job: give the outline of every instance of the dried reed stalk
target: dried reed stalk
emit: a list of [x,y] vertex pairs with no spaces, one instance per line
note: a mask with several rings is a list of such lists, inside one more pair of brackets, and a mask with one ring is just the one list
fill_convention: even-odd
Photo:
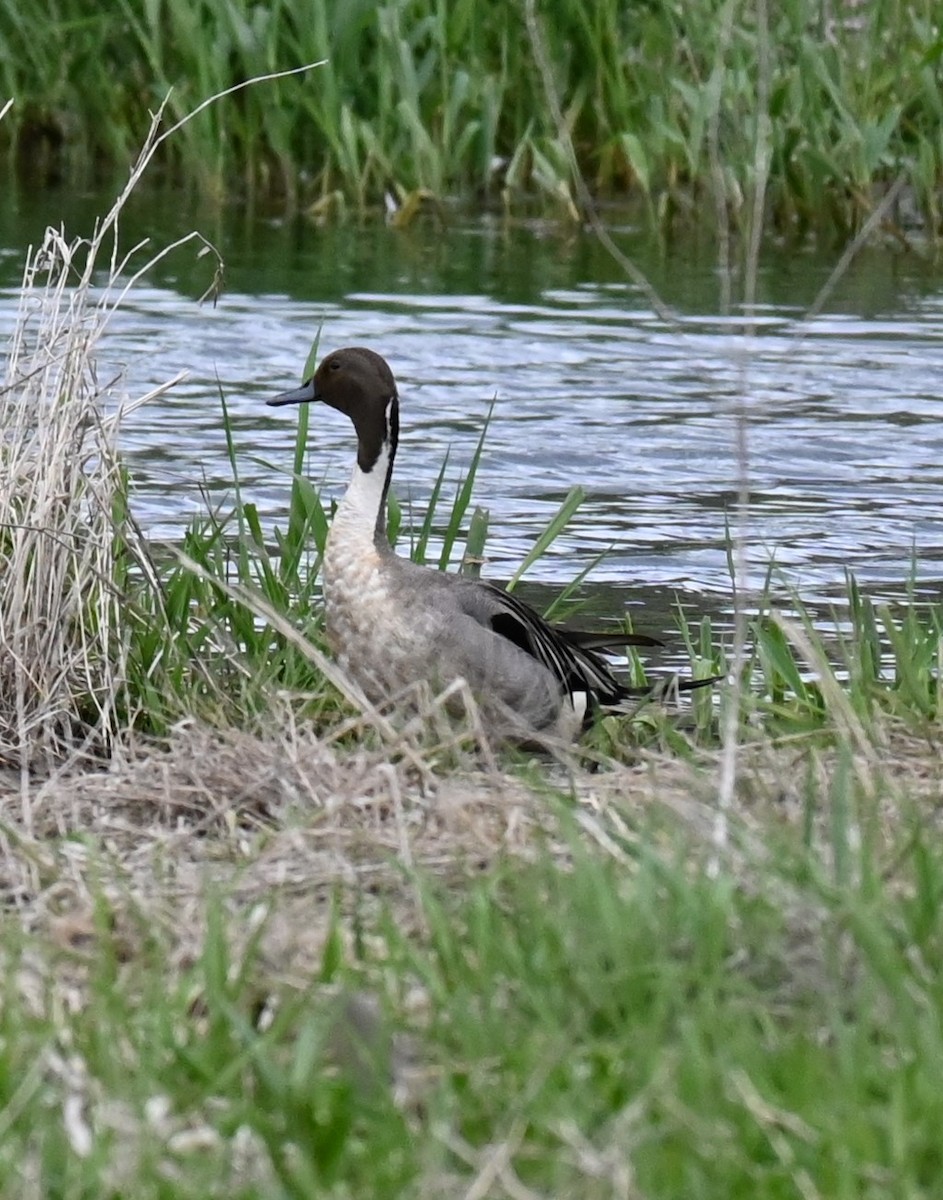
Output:
[[[122,587],[130,557],[152,587],[157,585],[145,548],[128,516],[117,439],[122,415],[170,389],[182,376],[175,377],[146,395],[129,402],[121,376],[99,382],[95,352],[111,316],[140,278],[168,253],[193,240],[216,255],[217,279],[223,263],[198,233],[189,234],[152,255],[144,254],[146,242],[121,252],[118,226],[122,209],[162,142],[219,96],[210,98],[172,127],[160,132],[164,106],[150,117],[150,129],[124,188],[90,238],[70,240],[62,229],[48,228],[40,246],[28,252],[17,318],[0,383],[0,756],[21,769],[24,794],[31,770],[49,770],[78,755],[107,753],[121,731],[128,643]],[[307,70],[311,65],[243,82],[222,96],[260,81]]]
[[98,383],[94,351],[105,320],[90,278],[99,244],[67,241],[61,230],[48,229],[41,245],[28,255],[16,324],[2,382],[0,413],[0,573],[0,751],[25,767],[48,766],[80,747],[107,745],[115,730],[125,662],[118,625],[120,597],[117,587],[115,508],[123,489],[116,445],[117,415],[106,415],[117,399],[117,381]]

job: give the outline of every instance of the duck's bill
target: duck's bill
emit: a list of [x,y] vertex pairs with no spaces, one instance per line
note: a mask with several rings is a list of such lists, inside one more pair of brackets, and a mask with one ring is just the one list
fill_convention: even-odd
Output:
[[299,388],[291,391],[280,394],[266,401],[268,406],[280,406],[312,402],[320,398],[315,389],[313,377]]

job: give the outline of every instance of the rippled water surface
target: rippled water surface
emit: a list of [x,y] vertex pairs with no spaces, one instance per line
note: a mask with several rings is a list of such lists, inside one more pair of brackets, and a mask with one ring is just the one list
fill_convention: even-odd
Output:
[[[834,594],[849,567],[873,590],[899,591],[916,562],[921,587],[932,594],[943,577],[943,278],[933,265],[900,251],[870,250],[859,258],[815,320],[801,320],[835,263],[823,253],[765,253],[759,284],[760,318],[755,337],[746,337],[737,308],[723,315],[714,252],[706,245],[661,253],[627,230],[621,239],[680,318],[677,328],[660,321],[590,236],[481,220],[448,228],[318,230],[305,224],[234,223],[208,230],[227,259],[227,290],[215,307],[196,303],[211,269],[187,250],[174,254],[120,310],[103,345],[102,373],[122,365],[132,397],[186,369],[187,381],[129,416],[123,437],[137,484],[138,516],[155,536],[174,536],[201,503],[201,485],[220,502],[232,491],[218,392],[222,388],[234,422],[244,496],[257,504],[269,529],[284,520],[295,418],[291,410],[266,410],[265,398],[296,384],[319,325],[324,350],[351,343],[368,344],[387,356],[400,382],[403,430],[395,483],[402,500],[423,506],[447,450],[453,480],[470,457],[493,398],[495,406],[476,492],[477,502],[491,509],[490,575],[507,578],[572,485],[589,493],[567,533],[533,571],[537,581],[567,580],[605,550],[592,578],[628,592],[710,593],[716,606],[729,592],[724,520],[737,486],[734,413],[741,400],[749,419],[750,559],[758,585],[771,559],[810,602]],[[64,219],[78,233],[89,226],[86,214],[57,211],[50,197],[48,214],[23,207],[0,231],[0,323],[9,328],[23,246],[41,232],[40,217]],[[351,431],[341,416],[320,408],[313,412],[308,472],[335,496],[345,485],[352,455]],[[166,210],[141,208],[127,241],[148,232],[158,247],[191,226],[176,226]]]

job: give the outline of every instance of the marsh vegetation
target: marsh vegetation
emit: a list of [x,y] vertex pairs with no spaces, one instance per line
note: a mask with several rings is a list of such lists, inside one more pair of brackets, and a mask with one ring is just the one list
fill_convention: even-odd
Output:
[[[678,618],[692,671],[730,673],[732,681],[683,712],[644,705],[634,718],[602,721],[581,753],[552,747],[544,760],[506,754],[444,717],[431,697],[423,721],[357,708],[321,642],[317,571],[331,513],[304,473],[304,410],[299,420],[289,508],[275,528],[240,491],[240,448],[222,396],[219,414],[230,445],[231,503],[203,512],[178,544],[154,545],[136,514],[119,428],[130,405],[119,381],[97,369],[110,321],[149,266],[113,247],[121,201],[88,242],[51,231],[28,265],[0,405],[0,844],[3,896],[9,912],[0,946],[0,1179],[8,1196],[316,1196],[721,1197],[934,1195],[940,1175],[943,855],[938,847],[943,616],[936,605],[873,601],[852,579],[833,627],[770,591],[747,607],[731,528],[731,581],[741,618],[735,637]],[[859,29],[848,7],[818,8],[817,56],[809,75],[833,98],[836,63],[846,64],[840,111],[860,123],[854,100],[870,96],[896,156],[902,129],[917,160],[939,32],[923,30],[931,11],[876,5]],[[597,68],[629,15],[649,34],[639,72],[672,32],[671,63],[698,60],[707,97],[733,114],[762,23],[733,8],[612,4],[559,9],[569,23],[546,31],[559,70],[577,70],[568,48],[597,46]],[[284,188],[372,204],[390,182],[372,149],[347,175],[325,158],[322,177],[291,176],[305,153],[289,127],[247,150],[260,110],[279,107],[249,88],[238,104],[213,112],[211,134],[183,125],[181,145],[166,147],[168,172],[211,143],[198,186],[278,177]],[[286,9],[127,4],[108,32],[150,47],[146,70],[109,83],[137,113],[141,89],[162,90],[171,61],[207,43],[212,22],[228,18],[226,77],[191,75],[206,93],[226,83],[269,27],[307,39]],[[433,88],[423,47],[454,44],[472,66],[493,31],[471,20],[472,6],[441,4],[418,21],[411,5],[380,8],[374,71]],[[487,515],[475,509],[475,458],[461,469],[446,466],[426,510],[393,512],[393,536],[417,558],[487,547]],[[600,187],[645,175],[609,129],[611,91],[626,102],[630,72],[595,72],[597,90],[572,109],[582,160]],[[499,46],[509,95],[530,115],[516,131],[535,172],[553,145],[518,16],[507,21]],[[483,141],[477,129],[448,175],[409,174],[420,160],[401,159],[403,191],[488,182],[467,166],[514,144]],[[646,196],[696,179],[668,170],[675,140],[642,139],[649,157]],[[717,142],[708,110],[701,137],[726,147],[736,179],[736,138],[754,149],[760,122],[745,108]],[[113,51],[96,16],[76,21],[68,55],[87,45],[89,71]],[[773,214],[819,213],[824,167],[802,202],[771,185]],[[831,218],[854,226],[862,193],[844,165]],[[132,137],[115,102],[97,134],[117,161]],[[844,38],[872,39],[874,72],[851,71]],[[574,493],[535,543],[532,561],[548,551],[577,503]],[[776,6],[775,22],[808,34],[811,13],[797,3]],[[42,73],[45,47],[30,45],[37,92],[51,110],[58,93]],[[372,74],[361,82],[385,113],[410,113]],[[842,141],[803,112],[802,133],[837,154]],[[890,37],[899,61],[923,47],[910,75],[884,78]],[[659,95],[686,96],[662,71],[648,81],[651,114]],[[330,75],[317,103],[349,127]]]
[[[8,155],[29,178],[83,180],[124,170],[146,133],[147,115],[165,101],[172,122],[207,98],[259,75],[317,63],[307,74],[241,92],[228,104],[209,108],[163,148],[159,164],[168,182],[222,202],[271,199],[308,208],[321,218],[381,211],[391,203],[408,219],[420,198],[458,199],[573,218],[584,205],[572,174],[571,151],[593,194],[635,204],[659,231],[687,224],[749,226],[758,172],[769,168],[765,217],[780,231],[826,230],[839,235],[858,228],[890,185],[902,185],[897,227],[903,231],[915,221],[939,231],[942,162],[939,72],[943,45],[935,0],[862,4],[846,0],[785,0],[774,5],[672,0],[563,0],[547,6],[502,1],[483,8],[472,0],[387,0],[381,4],[231,0],[128,0],[117,9],[90,10],[84,0],[61,0],[53,17],[9,0],[0,7],[0,94],[17,99],[0,132]],[[562,127],[547,99],[547,65],[561,100]]]

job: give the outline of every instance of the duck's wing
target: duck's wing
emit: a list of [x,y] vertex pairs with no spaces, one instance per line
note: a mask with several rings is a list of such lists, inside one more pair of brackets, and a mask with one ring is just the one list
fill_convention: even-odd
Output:
[[510,593],[484,580],[459,589],[459,601],[463,612],[528,654],[549,670],[568,697],[575,710],[589,720],[595,707],[620,709],[633,699],[665,697],[673,693],[690,691],[720,681],[722,675],[697,680],[674,677],[651,686],[627,687],[616,678],[598,651],[616,649],[629,645],[646,646],[663,645],[659,640],[645,635],[621,633],[615,634],[568,630],[553,626],[529,606]]
[[[592,637],[578,632],[560,630],[552,626],[534,610],[511,594],[483,580],[458,589],[459,604],[464,612],[535,659],[551,672],[578,712],[587,712],[596,705],[614,705],[626,698],[626,692],[598,653],[583,643]],[[596,645],[626,644],[627,634],[611,640],[605,635],[596,641]]]

